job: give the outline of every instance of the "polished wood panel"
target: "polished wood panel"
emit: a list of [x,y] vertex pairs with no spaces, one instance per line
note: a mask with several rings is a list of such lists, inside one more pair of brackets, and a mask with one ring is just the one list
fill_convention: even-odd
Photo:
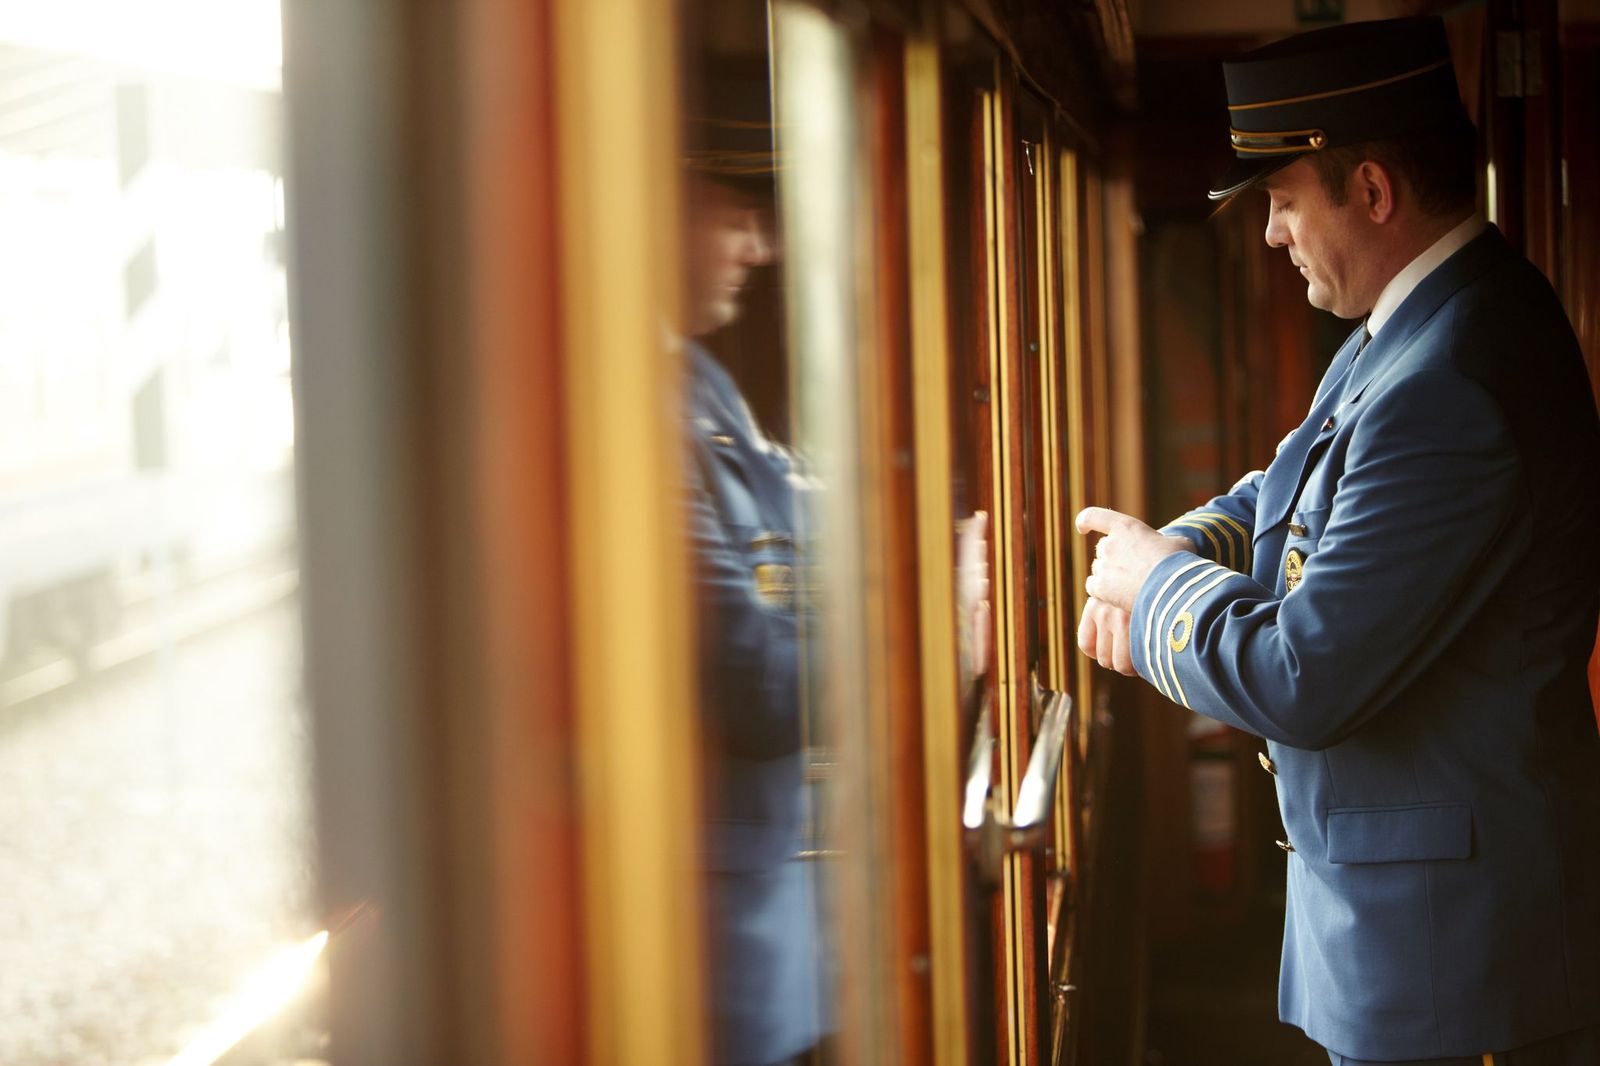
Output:
[[[997,61],[994,91],[989,95],[985,131],[987,246],[990,259],[990,371],[993,401],[990,411],[994,496],[996,720],[1000,771],[996,784],[997,809],[1009,820],[1033,742],[1030,657],[1027,634],[1032,611],[1027,570],[1029,535],[1025,500],[1028,409],[1024,371],[1023,277],[1019,252],[1023,238],[1017,205],[1018,187],[1015,114],[1018,87],[1011,71]],[[1031,852],[1006,857],[997,905],[999,910],[1005,1049],[1009,1061],[1018,1065],[1038,1062],[1043,931],[1039,857]]]
[[947,302],[944,127],[943,74],[937,41],[918,33],[905,44],[905,85],[910,338],[918,580],[918,642],[926,838],[932,1062],[937,1066],[961,1066],[970,1060],[966,878],[960,805],[966,739],[957,699],[954,574],[952,417],[955,407],[950,349],[951,310]]
[[699,772],[693,690],[690,568],[681,510],[680,367],[664,350],[662,325],[678,317],[676,39],[672,8],[639,0],[602,4],[563,0],[554,17],[561,229],[563,400],[567,413],[567,512],[570,518],[573,678],[584,850],[586,992],[594,1021],[587,1031],[593,1063],[699,1064],[705,1057],[702,936],[696,864]]
[[1562,212],[1565,262],[1563,298],[1583,350],[1594,390],[1600,396],[1600,214],[1591,195],[1584,191],[1600,188],[1600,21],[1566,23],[1561,27],[1563,179]]
[[[1563,268],[1562,297],[1584,354],[1592,389],[1600,398],[1600,214],[1593,197],[1583,191],[1600,188],[1600,21],[1571,21],[1560,26],[1559,82],[1562,159],[1560,195]],[[1588,665],[1591,697],[1600,720],[1600,639]]]
[[[885,917],[893,938],[891,979],[894,990],[894,1014],[877,1061],[933,1062],[932,930],[930,926],[932,870],[929,863],[924,697],[920,664],[918,527],[903,517],[918,513],[914,369],[912,341],[908,168],[907,41],[898,33],[879,26],[869,38],[870,156],[875,284],[861,289],[871,305],[862,315],[872,323],[877,357],[866,369],[863,409],[881,412],[872,443],[882,475],[877,491],[876,534],[867,539],[879,547],[875,565],[882,593],[869,606],[881,637],[881,699],[887,715],[881,766],[888,788],[890,853],[899,876],[889,877],[893,903]],[[941,892],[960,883],[946,873]],[[939,631],[948,639],[952,617],[947,616]],[[941,473],[948,465],[948,457],[933,466]]]
[[1140,341],[1137,211],[1133,184],[1134,147],[1120,130],[1107,160],[1102,183],[1104,237],[1103,242],[1107,323],[1106,336],[1110,383],[1110,419],[1106,429],[1112,469],[1111,505],[1129,514],[1140,515],[1147,513],[1144,476],[1145,460],[1143,425],[1143,376]]
[[462,49],[474,59],[463,67],[462,145],[466,243],[473,282],[465,297],[472,417],[465,419],[472,523],[480,538],[470,585],[479,598],[478,617],[467,629],[480,654],[480,691],[485,720],[467,779],[483,780],[486,807],[478,838],[486,849],[485,889],[465,902],[477,913],[464,915],[487,982],[472,981],[462,1041],[484,1045],[483,1062],[585,1061],[583,956],[576,784],[570,769],[575,748],[569,622],[572,609],[564,499],[567,451],[556,262],[557,199],[549,5],[473,0],[462,7]]
[[[1012,252],[1015,236],[1007,206],[1011,191],[1007,164],[1010,142],[1004,67],[995,61],[995,86],[982,94],[983,238],[985,261],[988,402],[985,423],[989,463],[992,567],[994,704],[998,765],[993,801],[997,815],[1009,820],[1026,752],[1025,705],[1019,710],[1019,696],[1026,691],[1026,651],[1018,639],[1019,615],[1026,611],[1024,576],[1020,559],[1026,548],[1018,515],[1017,423],[1011,415],[1021,396],[1014,365],[1016,347]],[[1023,874],[1018,857],[1007,857],[993,908],[996,944],[997,1055],[1011,1066],[1026,1062],[1022,950]]]

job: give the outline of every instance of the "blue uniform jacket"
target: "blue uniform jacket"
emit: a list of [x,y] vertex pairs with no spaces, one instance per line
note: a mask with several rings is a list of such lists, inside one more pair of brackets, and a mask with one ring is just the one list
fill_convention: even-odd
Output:
[[1159,563],[1138,594],[1130,628],[1136,670],[1180,705],[1265,738],[1288,845],[1288,897],[1279,1014],[1324,1046],[1354,1058],[1385,1060],[1479,1055],[1600,1022],[1600,743],[1584,672],[1597,625],[1596,531],[1600,526],[1600,431],[1576,340],[1550,286],[1492,227],[1424,278],[1358,357],[1359,329],[1338,352],[1302,425],[1285,440],[1271,466],[1166,527],[1195,546]]
[[808,818],[801,722],[801,660],[795,592],[798,481],[789,455],[759,432],[733,380],[702,348],[690,344],[690,522],[697,573],[699,676],[708,765],[706,853],[715,1062],[770,1064],[796,1055],[816,1044],[823,1030],[822,953],[815,883],[816,864],[799,860]]

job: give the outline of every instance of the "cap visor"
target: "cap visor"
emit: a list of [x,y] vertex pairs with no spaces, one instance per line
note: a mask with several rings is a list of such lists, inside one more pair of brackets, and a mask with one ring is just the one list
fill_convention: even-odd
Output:
[[1227,200],[1244,191],[1257,185],[1267,177],[1302,157],[1303,153],[1295,153],[1254,158],[1236,158],[1230,167],[1219,177],[1213,180],[1208,196],[1212,201]]

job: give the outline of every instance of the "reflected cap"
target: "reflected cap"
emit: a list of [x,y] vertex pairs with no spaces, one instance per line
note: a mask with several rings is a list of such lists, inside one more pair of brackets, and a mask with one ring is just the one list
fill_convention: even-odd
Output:
[[763,78],[713,75],[706,84],[702,106],[691,111],[686,124],[684,163],[688,171],[719,182],[753,190],[770,189],[779,166],[768,82]]
[[1230,117],[1230,137],[1237,159],[1209,190],[1211,200],[1224,200],[1254,185],[1305,154],[1325,149],[1469,123],[1461,102],[1442,20],[1434,16],[1350,23],[1297,35],[1255,50],[1223,65]]

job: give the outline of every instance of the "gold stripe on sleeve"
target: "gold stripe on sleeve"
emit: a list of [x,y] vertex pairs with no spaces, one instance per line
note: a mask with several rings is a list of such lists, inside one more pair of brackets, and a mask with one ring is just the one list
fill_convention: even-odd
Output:
[[[1211,591],[1229,577],[1236,576],[1234,572],[1218,567],[1222,571],[1208,584],[1195,591],[1184,606],[1181,613],[1190,613],[1195,604],[1202,596]],[[1192,709],[1183,690],[1176,671],[1170,644],[1167,643],[1167,667],[1177,688],[1180,701],[1186,709]],[[1192,634],[1189,643],[1193,644]]]
[[1221,512],[1199,512],[1197,516],[1215,519],[1227,525],[1237,532],[1241,548],[1240,554],[1242,558],[1243,568],[1235,567],[1242,573],[1248,574],[1250,569],[1252,550],[1251,534],[1241,523],[1231,516]]
[[1147,624],[1145,638],[1147,660],[1151,665],[1152,681],[1160,689],[1159,674],[1159,653],[1151,650],[1151,639],[1155,616],[1168,589],[1185,573],[1195,568],[1207,565],[1206,560],[1198,560],[1184,565],[1170,575],[1157,592],[1147,617]]
[[[1179,519],[1168,524],[1172,526],[1193,528],[1202,532],[1211,545],[1218,562],[1222,554],[1221,544],[1208,525],[1188,519]],[[1230,540],[1230,556],[1232,547]]]
[[1202,564],[1204,568],[1177,588],[1165,599],[1160,619],[1156,626],[1157,635],[1153,655],[1156,675],[1163,680],[1162,691],[1167,698],[1176,701],[1173,686],[1170,682],[1170,656],[1168,656],[1168,670],[1162,670],[1161,649],[1165,646],[1169,623],[1178,600],[1192,587],[1218,571],[1228,575],[1233,572],[1219,564],[1207,561]]

